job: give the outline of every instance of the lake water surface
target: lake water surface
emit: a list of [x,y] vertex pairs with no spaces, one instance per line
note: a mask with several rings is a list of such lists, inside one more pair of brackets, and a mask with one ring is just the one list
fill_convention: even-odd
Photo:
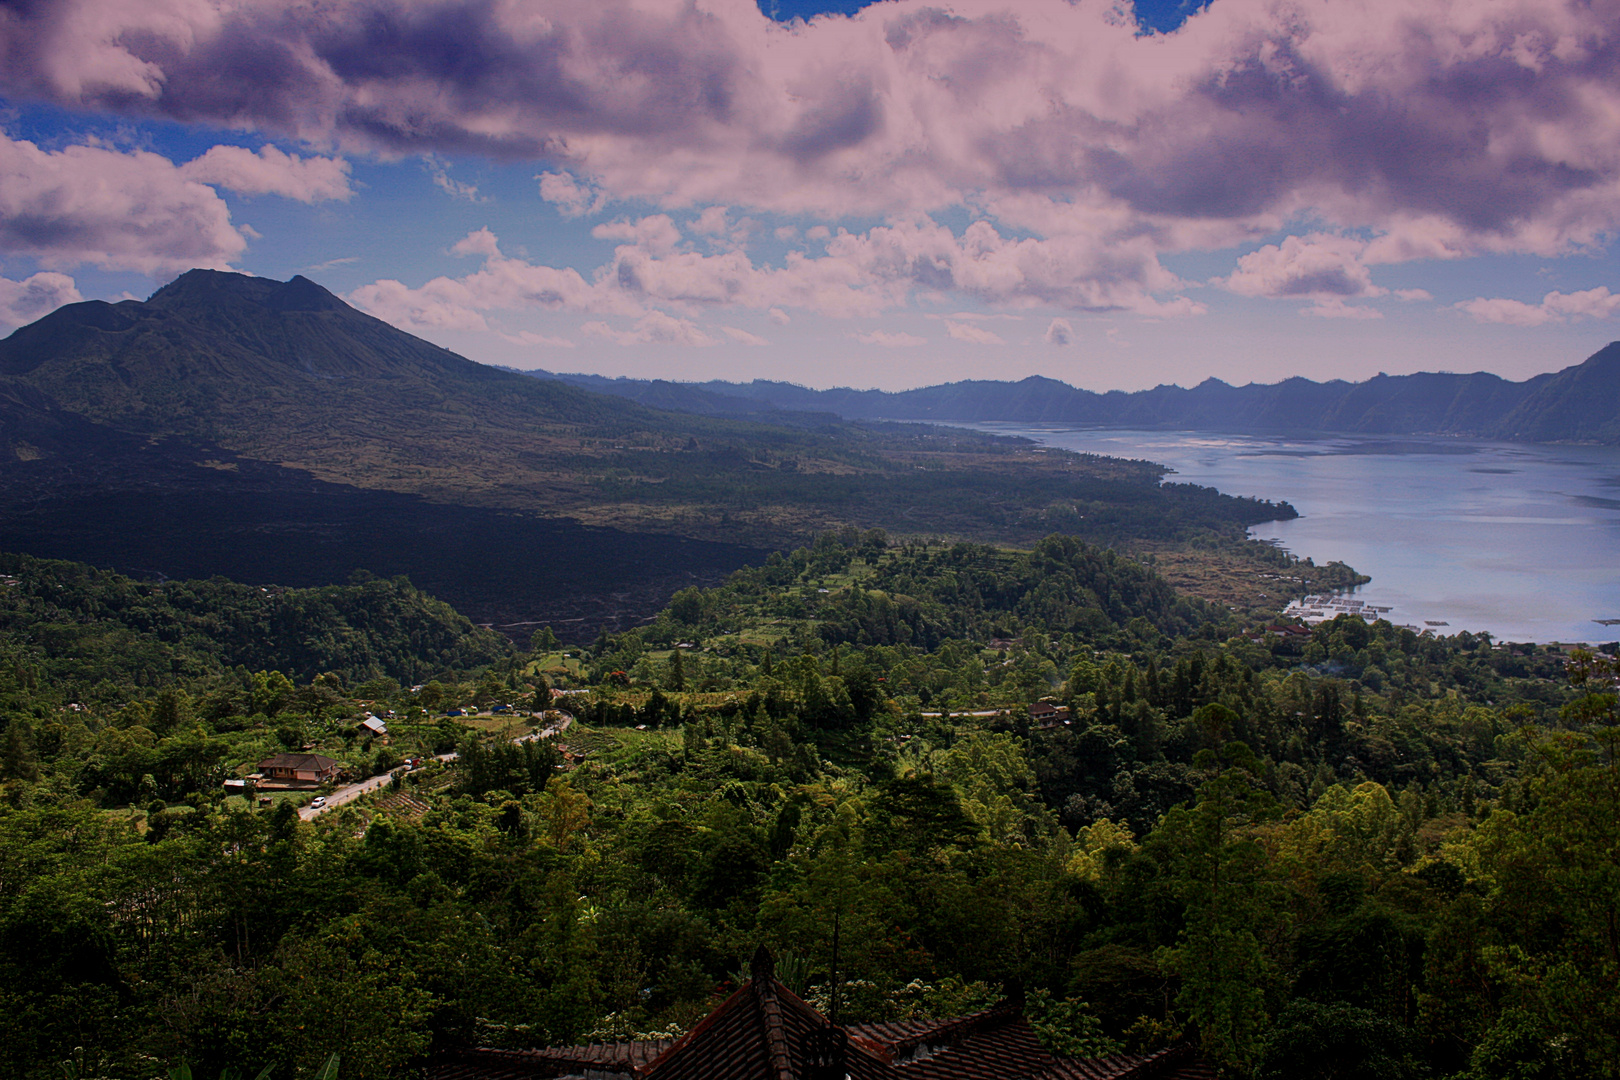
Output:
[[1079,429],[999,423],[972,425],[982,430],[1025,436],[1048,445],[1083,452],[1156,461],[1176,470],[1172,480],[1194,482],[1226,493],[1289,501],[1302,515],[1294,521],[1266,523],[1249,530],[1252,537],[1277,540],[1291,552],[1317,561],[1343,560],[1374,579],[1356,594],[1372,603],[1392,605],[1391,619],[1420,626],[1429,621],[1450,623],[1438,632],[1488,631],[1502,640],[1610,642],[1620,637],[1620,626],[1604,627],[1594,620],[1620,617],[1620,448],[1496,443],[1470,440],[1355,436],[1295,438],[1184,432]]

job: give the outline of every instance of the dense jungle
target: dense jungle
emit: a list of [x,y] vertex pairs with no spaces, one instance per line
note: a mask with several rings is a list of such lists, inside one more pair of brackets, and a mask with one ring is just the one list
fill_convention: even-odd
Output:
[[[517,646],[399,579],[357,575],[346,585],[293,590],[211,581],[142,582],[79,564],[0,555],[0,1069],[12,1077],[133,1080],[170,1076],[405,1077],[436,1052],[461,1043],[515,1047],[680,1033],[708,1012],[766,943],[785,982],[824,1009],[836,982],[847,1022],[961,1014],[1018,993],[1047,1045],[1066,1055],[1140,1051],[1190,1039],[1230,1077],[1614,1077],[1620,1057],[1620,731],[1615,654],[1424,633],[1346,616],[1307,630],[1176,591],[1149,554],[1127,555],[1055,534],[1022,551],[847,530],[675,598],[640,628],[570,645],[545,627]],[[225,788],[280,751],[327,755],[342,767],[339,783],[389,776],[373,793],[315,815],[310,792]],[[1276,579],[1356,580],[1349,567],[1312,568],[1265,548]]]

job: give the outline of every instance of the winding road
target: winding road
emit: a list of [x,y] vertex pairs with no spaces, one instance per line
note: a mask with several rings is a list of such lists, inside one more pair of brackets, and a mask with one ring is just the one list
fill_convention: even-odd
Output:
[[[327,797],[324,805],[318,807],[307,805],[299,809],[298,814],[301,820],[310,821],[327,811],[348,803],[388,785],[401,768],[375,776],[362,781],[338,787]],[[560,710],[548,710],[549,715],[557,718],[546,726],[512,741],[516,743],[555,737],[567,730],[574,722],[573,716]],[[435,755],[435,761],[448,762],[457,760],[457,752]],[[545,720],[544,714],[531,714],[533,719]]]

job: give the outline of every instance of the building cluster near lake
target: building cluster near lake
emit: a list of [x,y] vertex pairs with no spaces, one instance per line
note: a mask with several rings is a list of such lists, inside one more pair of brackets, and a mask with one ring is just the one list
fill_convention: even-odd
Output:
[[[1346,595],[1321,594],[1307,596],[1290,602],[1284,609],[1283,614],[1313,625],[1347,614],[1372,622],[1386,618],[1393,609],[1389,606],[1373,605]],[[1415,626],[1402,627],[1421,632],[1431,632]],[[1430,625],[1446,625],[1444,622]]]
[[[1389,620],[1400,629],[1410,630],[1422,636],[1434,637],[1451,625],[1447,620],[1423,620],[1423,626],[1406,623],[1396,623],[1388,617],[1394,609],[1390,606],[1374,604],[1342,594],[1323,594],[1306,596],[1292,601],[1283,610],[1283,616],[1301,621],[1308,626],[1314,626],[1344,615],[1359,617],[1370,623],[1383,619]],[[1607,627],[1620,626],[1620,619],[1592,619],[1593,623]],[[1580,643],[1563,642],[1548,642],[1549,647],[1570,646]],[[1266,628],[1271,633],[1281,633],[1286,627],[1279,626]]]

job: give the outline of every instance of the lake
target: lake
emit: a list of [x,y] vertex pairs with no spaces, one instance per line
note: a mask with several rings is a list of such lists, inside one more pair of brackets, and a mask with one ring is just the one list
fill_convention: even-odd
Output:
[[1300,512],[1299,519],[1256,526],[1250,536],[1278,541],[1292,553],[1322,563],[1341,559],[1374,579],[1355,593],[1370,603],[1389,605],[1397,623],[1446,622],[1437,632],[1488,631],[1502,641],[1612,641],[1620,637],[1620,626],[1604,627],[1596,619],[1620,619],[1620,448],[1486,442],[1445,438],[1345,436],[1311,438],[1244,436],[1213,433],[1083,429],[998,423],[970,426],[1076,451],[1160,462],[1176,470],[1172,479],[1214,487],[1225,493],[1288,501]]

